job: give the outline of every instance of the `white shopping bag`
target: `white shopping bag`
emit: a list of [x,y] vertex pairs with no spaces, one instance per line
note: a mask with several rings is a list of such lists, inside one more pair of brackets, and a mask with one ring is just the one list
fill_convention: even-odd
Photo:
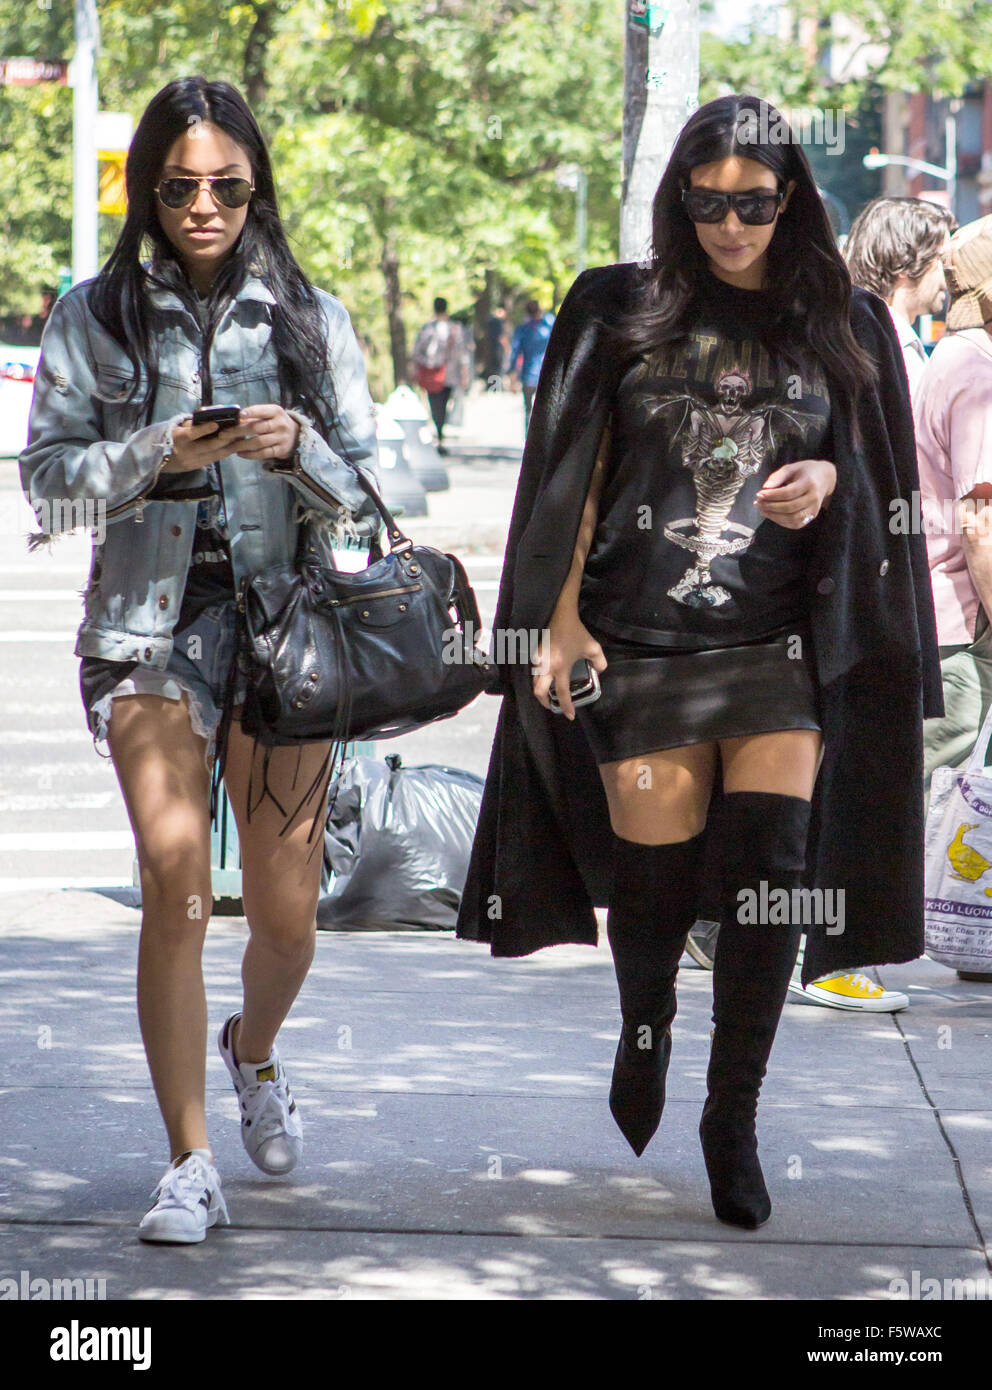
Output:
[[983,764],[992,731],[992,712],[990,708],[967,765],[961,768],[941,767],[934,770],[925,833],[925,935],[927,956],[956,970],[992,973],[992,768]]

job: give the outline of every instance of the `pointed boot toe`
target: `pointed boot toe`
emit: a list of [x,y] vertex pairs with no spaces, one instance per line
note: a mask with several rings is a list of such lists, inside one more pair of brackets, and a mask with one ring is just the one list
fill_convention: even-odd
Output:
[[658,1128],[666,1099],[666,1082],[672,1042],[670,1029],[665,1028],[659,1048],[641,1050],[629,1046],[622,1034],[618,1044],[609,1099],[610,1110],[615,1121],[636,1155],[640,1157]]

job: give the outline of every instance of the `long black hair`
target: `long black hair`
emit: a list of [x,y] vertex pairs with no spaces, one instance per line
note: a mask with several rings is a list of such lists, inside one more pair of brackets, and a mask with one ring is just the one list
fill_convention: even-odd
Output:
[[[182,272],[182,262],[158,221],[154,191],[171,145],[201,122],[219,128],[243,148],[250,161],[255,189],[249,202],[245,225],[216,277],[206,303],[207,320],[214,323],[225,300],[237,294],[249,274],[260,275],[276,299],[271,335],[277,358],[282,406],[298,405],[326,437],[334,414],[333,391],[326,376],[326,326],[316,294],[291,253],[279,216],[271,164],[262,133],[244,98],[232,84],[192,76],[171,81],[152,98],[135,131],[124,169],[129,210],[113,252],[95,281],[89,302],[95,316],[126,352],[135,374],[128,399],[134,399],[140,391],[143,371],[148,383],[147,421],[151,422],[158,379],[145,287],[157,283],[156,268],[171,262]],[[142,250],[151,242],[152,260],[148,271],[142,266]],[[180,287],[189,284],[183,271]]]
[[796,180],[788,204],[780,214],[768,251],[767,295],[773,309],[760,340],[773,359],[784,359],[801,370],[803,361],[790,348],[790,342],[812,353],[833,385],[850,420],[853,439],[858,445],[857,406],[861,390],[877,377],[876,363],[856,342],[849,321],[852,285],[806,157],[782,114],[768,102],[753,95],[724,95],[700,107],[681,130],[652,203],[652,255],[636,288],[633,306],[614,326],[615,339],[623,357],[639,355],[685,338],[691,325],[698,284],[709,261],[682,203],[682,190],[689,187],[692,168],[734,156],[761,162],[774,172],[783,191],[790,180]]

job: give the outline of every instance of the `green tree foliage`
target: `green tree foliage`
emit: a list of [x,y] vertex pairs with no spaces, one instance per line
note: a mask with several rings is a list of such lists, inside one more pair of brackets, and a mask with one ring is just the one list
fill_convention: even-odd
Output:
[[[873,91],[928,91],[935,97],[961,95],[969,84],[992,73],[992,4],[987,0],[791,0],[781,8],[785,23],[772,32],[765,17],[754,18],[745,35],[731,39],[703,33],[701,67],[706,77],[700,99],[707,100],[724,91],[754,91],[781,106],[824,105],[858,109]],[[810,56],[803,24],[807,22],[815,35]],[[843,49],[843,61],[830,62],[832,35],[835,41],[835,61]],[[854,31],[862,36],[856,44],[847,42],[843,36]]]
[[[193,72],[233,81],[246,92],[271,145],[283,212],[296,254],[312,279],[344,297],[373,350],[373,373],[381,390],[391,384],[391,359],[401,368],[407,332],[415,329],[436,293],[445,293],[454,309],[470,308],[489,269],[523,298],[533,293],[549,305],[575,276],[574,193],[557,185],[554,171],[561,163],[580,163],[589,177],[589,260],[594,263],[615,256],[623,36],[614,0],[565,0],[553,7],[522,0],[480,6],[472,0],[340,0],[270,0],[219,6],[202,1],[101,0],[100,107],[140,114],[149,98],[169,79]],[[48,90],[60,116],[52,119],[48,147],[63,152],[57,165],[38,160],[37,180],[47,188],[31,205],[46,208],[47,225],[26,235],[25,209],[9,202],[11,272],[3,286],[12,308],[20,286],[33,298],[25,242],[48,248],[52,266],[70,255],[71,92]],[[13,161],[35,158],[39,96],[12,90],[3,99],[20,110],[23,124],[2,152]],[[10,0],[0,0],[6,51],[38,53],[38,22]],[[49,19],[48,52],[72,53],[71,14]],[[121,219],[102,217],[101,251],[109,251]]]
[[[40,288],[57,284],[59,266],[71,259],[71,201],[72,93],[68,87],[47,84],[29,88],[0,87],[0,314],[29,314],[38,312]],[[53,60],[71,53],[71,18],[67,44],[63,8],[43,8],[31,0],[0,0],[0,57],[29,56]]]
[[[625,5],[613,0],[260,0],[234,4],[203,0],[98,0],[102,45],[99,69],[102,109],[129,111],[136,120],[155,91],[173,77],[196,72],[232,81],[246,93],[271,144],[283,214],[299,260],[313,280],[343,297],[368,344],[374,388],[387,390],[435,293],[445,293],[455,311],[470,310],[489,273],[523,300],[533,294],[548,306],[560,299],[575,273],[575,194],[555,181],[558,165],[578,163],[588,174],[588,264],[610,261],[617,253]],[[71,256],[71,91],[67,88],[0,89],[0,313],[36,310],[39,290]],[[927,87],[952,92],[992,70],[991,5],[985,0],[798,0],[794,14],[827,20],[834,12],[858,19],[885,53],[875,76],[880,87]],[[786,106],[835,104],[853,111],[865,100],[866,82],[836,84],[792,42],[756,29],[745,41],[703,35],[701,101],[728,90],[755,90]],[[65,0],[0,0],[0,56],[69,57],[73,51],[72,6]],[[110,251],[121,219],[101,217],[101,251]]]

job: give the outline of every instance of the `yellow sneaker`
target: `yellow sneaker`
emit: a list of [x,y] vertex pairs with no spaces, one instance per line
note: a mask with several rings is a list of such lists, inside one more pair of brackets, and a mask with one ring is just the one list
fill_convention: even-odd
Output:
[[910,1001],[906,994],[892,990],[887,990],[860,973],[848,973],[817,980],[804,988],[794,980],[790,983],[789,990],[795,996],[801,996],[808,1002],[841,1009],[871,1012],[893,1012],[908,1008]]

